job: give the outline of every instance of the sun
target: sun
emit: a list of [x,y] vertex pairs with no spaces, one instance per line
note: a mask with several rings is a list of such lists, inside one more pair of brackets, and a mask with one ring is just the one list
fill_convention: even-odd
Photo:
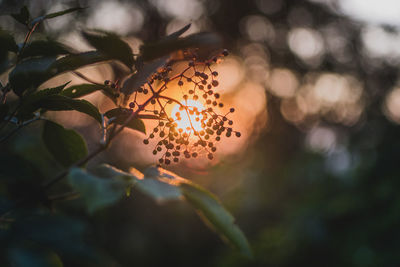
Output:
[[[201,121],[203,117],[201,113],[205,108],[201,102],[194,100],[182,100],[181,103],[182,105],[177,104],[173,107],[172,112],[172,117],[177,124],[177,128],[189,133],[193,131],[193,129],[196,131],[202,131],[202,123]],[[187,109],[182,108],[185,105]]]

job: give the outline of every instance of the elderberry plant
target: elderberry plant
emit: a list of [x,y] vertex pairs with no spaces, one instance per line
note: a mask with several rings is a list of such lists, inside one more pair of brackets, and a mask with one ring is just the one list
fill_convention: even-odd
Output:
[[[0,206],[0,226],[12,228],[16,212],[23,218],[24,207],[28,203],[43,213],[55,202],[68,199],[79,194],[90,214],[113,204],[136,189],[156,200],[185,200],[201,213],[206,220],[227,240],[242,252],[251,256],[251,251],[245,237],[230,214],[210,192],[188,180],[157,166],[140,171],[132,167],[125,171],[106,164],[87,169],[85,164],[108,148],[110,144],[124,129],[129,128],[146,133],[144,120],[156,120],[157,124],[142,142],[149,145],[154,143],[153,154],[159,156],[158,164],[168,165],[183,158],[196,158],[203,155],[211,160],[218,148],[217,144],[222,137],[241,136],[240,132],[233,130],[233,122],[228,116],[235,111],[233,107],[223,115],[220,110],[224,105],[218,92],[218,73],[212,68],[221,58],[228,55],[227,50],[202,60],[198,55],[203,49],[218,51],[219,37],[211,33],[199,33],[180,38],[188,29],[189,25],[155,42],[144,42],[138,54],[134,54],[128,44],[114,33],[92,30],[82,31],[82,36],[95,50],[84,52],[77,52],[63,44],[53,40],[31,40],[36,27],[44,21],[81,9],[76,8],[32,18],[27,8],[23,7],[19,14],[11,15],[26,27],[27,35],[19,46],[10,32],[0,29],[0,72],[8,76],[6,84],[1,86],[0,121],[0,156],[1,169],[11,168],[10,162],[22,164],[16,168],[23,170],[39,162],[50,162],[34,173],[29,184],[20,184],[12,175],[0,180],[0,186],[10,204],[5,208]],[[98,124],[101,135],[97,148],[88,151],[85,140],[79,133],[51,120],[47,112],[74,110],[92,117]],[[96,63],[110,64],[124,70],[116,81],[105,80],[103,84],[94,81],[77,69]],[[24,131],[26,126],[40,122],[44,123],[40,130],[42,139],[32,156],[18,157],[18,162],[10,156],[16,154],[13,144],[19,142],[19,151],[24,151],[23,138],[30,131]],[[64,72],[71,72],[86,82],[81,84],[69,85],[70,81],[65,81],[59,86],[39,90],[41,84]],[[90,102],[79,98],[100,91],[115,104],[114,108],[103,112]],[[54,185],[63,183],[70,191],[56,196],[50,194]],[[167,95],[173,86],[178,86],[182,93],[182,100]],[[44,173],[40,184],[31,188],[31,183],[39,181],[36,173]],[[27,194],[12,195],[26,186]],[[181,70],[177,67],[183,62],[188,65]],[[27,171],[22,173],[25,180],[30,178]],[[49,166],[56,166],[49,172]]]
[[[147,94],[149,91],[156,96],[151,102],[153,109],[147,111],[160,117],[157,125],[143,142],[149,145],[149,139],[157,138],[158,140],[152,153],[161,155],[159,159],[159,163],[168,165],[172,162],[179,162],[179,157],[188,158],[195,158],[199,155],[204,154],[211,160],[213,159],[213,154],[217,149],[216,143],[220,141],[223,134],[228,138],[233,134],[240,138],[240,132],[234,131],[232,127],[233,121],[228,119],[229,113],[234,113],[234,108],[230,108],[229,112],[223,115],[219,114],[215,107],[223,108],[224,104],[220,100],[220,94],[213,91],[219,84],[217,80],[218,72],[211,70],[212,62],[217,62],[219,56],[226,56],[228,53],[225,49],[222,54],[215,57],[205,62],[198,62],[195,57],[189,62],[187,67],[177,75],[172,77],[168,74],[172,71],[171,65],[158,72],[144,85],[135,93],[135,100],[129,103],[130,111],[134,112],[135,108],[139,105],[136,100],[138,93]],[[177,80],[177,85],[182,88],[183,96],[183,102],[162,94],[163,92],[168,91],[169,84]],[[177,106],[179,107],[175,113],[170,115],[166,111],[168,105]],[[158,89],[154,89],[156,83],[160,85]],[[181,122],[183,116],[187,124]],[[197,102],[201,107],[195,105]],[[200,97],[203,101],[199,102]]]

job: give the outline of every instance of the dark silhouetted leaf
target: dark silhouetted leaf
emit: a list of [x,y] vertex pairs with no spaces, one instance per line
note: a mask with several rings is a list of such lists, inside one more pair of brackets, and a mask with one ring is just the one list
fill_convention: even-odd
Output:
[[[124,108],[116,108],[106,112],[104,115],[109,119],[114,118],[112,122],[112,123],[116,123],[121,125],[124,124],[129,117],[132,112],[131,110]],[[125,126],[132,129],[137,130],[141,132],[146,133],[145,126],[143,122],[140,118],[136,117],[130,120],[130,122]]]
[[89,212],[92,213],[99,209],[109,206],[115,203],[121,199],[125,194],[127,188],[134,182],[133,177],[132,179],[127,176],[114,176],[107,178],[101,178],[85,171],[79,168],[72,168],[68,175],[68,180],[71,185],[79,192],[86,203],[88,208]]
[[89,102],[85,100],[81,100],[73,99],[63,96],[59,95],[52,95],[45,99],[45,101],[41,101],[41,105],[40,108],[42,108],[53,111],[71,110],[75,110],[86,114],[92,117],[100,123],[102,122],[101,114],[96,107]]
[[146,64],[137,72],[126,79],[120,91],[126,95],[129,95],[139,89],[142,85],[146,83],[151,76],[159,69],[163,67],[168,62],[169,56],[166,56]]
[[112,33],[101,32],[97,31],[98,32],[82,32],[82,34],[87,41],[94,47],[98,50],[109,56],[111,58],[120,60],[123,63],[130,69],[134,63],[134,61],[131,48],[127,43],[122,40],[116,35]]
[[46,121],[44,125],[42,137],[45,144],[49,152],[53,155],[55,159],[65,167],[68,167],[75,163],[79,160],[83,158],[87,155],[87,149],[86,144],[84,140],[78,133],[73,130],[66,129],[62,126],[56,123],[50,121]]
[[60,86],[53,88],[44,89],[34,93],[22,99],[21,105],[18,110],[17,117],[21,119],[22,120],[29,118],[33,115],[32,113],[38,109],[37,105],[44,99],[45,99],[49,96],[53,95],[57,95],[70,83],[68,82]]
[[61,96],[62,95],[73,98],[84,97],[82,96],[88,95],[96,91],[101,91],[107,96],[111,98],[114,102],[116,98],[114,93],[110,87],[104,85],[90,84],[80,84],[78,85],[74,85],[70,87],[67,88],[61,92]]
[[206,221],[225,239],[243,253],[249,257],[252,257],[252,252],[249,244],[245,236],[238,226],[235,224],[233,216],[226,210],[213,194],[201,187],[192,183],[181,183],[180,187],[187,201],[195,207]]
[[[106,205],[111,204],[120,199],[127,187],[132,187],[158,201],[186,199],[191,205],[195,207],[209,225],[214,229],[226,240],[241,251],[245,255],[252,257],[252,252],[247,240],[243,233],[235,223],[232,216],[222,205],[215,196],[203,188],[162,168],[152,167],[147,169],[143,174],[132,167],[129,174],[108,165],[101,165],[95,169],[95,174],[104,177],[108,177],[108,179],[101,179],[93,175],[88,174],[80,169],[73,169],[73,183],[83,183],[83,192],[91,197],[88,199],[95,199],[94,204],[87,200],[93,207],[102,206],[104,201]],[[103,190],[107,191],[105,199],[97,199]],[[109,187],[114,187],[113,191]]]
[[109,60],[110,58],[97,51],[90,51],[77,54],[71,54],[56,60],[54,57],[46,57],[30,58],[23,61],[16,65],[16,66],[11,72],[9,78],[13,89],[16,94],[20,96],[28,89],[36,89],[41,84],[51,78],[65,72],[74,70],[89,65]]
[[61,11],[52,13],[45,15],[45,19],[49,19],[64,15],[70,13],[80,10],[82,10],[86,8],[84,7],[74,7],[76,8],[71,8]]
[[18,51],[18,47],[15,41],[13,36],[8,32],[4,30],[0,29],[0,55],[2,55],[2,53],[9,51],[16,52]]
[[54,56],[67,54],[71,53],[71,50],[64,45],[56,41],[50,40],[36,40],[26,45],[22,53],[19,57],[21,59],[30,57],[41,56]]
[[252,252],[250,247],[246,238],[238,226],[235,224],[233,216],[226,210],[213,194],[198,185],[195,184],[168,171],[161,168],[152,167],[145,171],[145,180],[150,178],[158,180],[178,187],[187,201],[194,206],[206,221],[211,226],[225,239],[237,248],[244,254],[252,258]]
[[45,97],[41,98],[37,101],[30,103],[30,105],[25,107],[24,109],[20,111],[18,116],[22,119],[29,118],[30,114],[41,108],[52,111],[60,111],[75,110],[86,114],[92,117],[100,123],[102,122],[102,118],[100,113],[96,107],[89,102],[85,100],[79,100],[60,95],[50,95]]
[[88,51],[90,52],[85,52],[77,54],[68,55],[57,60],[51,67],[53,73],[51,77],[67,71],[71,71],[89,65],[97,63],[104,61],[110,60],[111,58],[98,51]]
[[44,20],[53,18],[64,15],[70,13],[80,10],[86,9],[82,7],[74,7],[76,8],[71,8],[61,11],[48,14],[36,18],[31,21],[30,25],[33,26],[34,24],[42,22]]
[[221,46],[222,42],[221,38],[217,35],[212,33],[196,33],[183,38],[171,38],[157,42],[152,43],[148,43],[141,46],[141,51],[143,60],[147,61],[155,59],[179,50],[191,48],[211,48],[215,49]]
[[166,36],[159,41],[166,41],[173,40],[179,37],[184,33],[190,28],[191,24],[188,24],[186,25],[180,29],[172,33],[167,36]]
[[29,11],[26,6],[23,6],[20,10],[20,12],[16,14],[11,14],[12,17],[17,21],[25,25],[28,25],[30,19],[30,15]]
[[29,89],[36,88],[42,83],[46,80],[51,77],[49,70],[52,64],[57,61],[55,57],[40,57],[38,58],[31,58],[23,61],[16,65],[16,66],[11,72],[9,76],[9,81],[14,91],[18,96],[22,96],[25,91]]

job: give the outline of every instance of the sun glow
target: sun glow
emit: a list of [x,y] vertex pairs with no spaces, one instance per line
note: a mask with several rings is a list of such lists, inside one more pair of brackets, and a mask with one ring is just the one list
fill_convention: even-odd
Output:
[[[202,125],[201,120],[203,119],[203,115],[201,113],[205,108],[201,102],[194,100],[182,100],[181,103],[182,105],[177,104],[173,107],[172,112],[172,117],[178,126],[177,128],[189,133],[194,130],[197,131],[202,131]],[[188,108],[186,110],[184,106]]]

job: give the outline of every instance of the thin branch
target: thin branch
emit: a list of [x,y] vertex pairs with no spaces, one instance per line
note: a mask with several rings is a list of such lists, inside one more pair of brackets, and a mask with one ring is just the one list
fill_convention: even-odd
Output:
[[[36,22],[33,26],[34,27],[30,28],[26,36],[25,37],[23,44],[20,50],[19,51],[18,55],[21,55],[27,44],[32,34],[35,30],[39,23],[40,22]],[[17,63],[19,60],[21,59],[17,59]]]
[[74,74],[80,78],[90,83],[98,85],[103,85],[103,84],[96,82],[92,80],[86,76],[81,73],[77,71],[72,71],[73,75]]

